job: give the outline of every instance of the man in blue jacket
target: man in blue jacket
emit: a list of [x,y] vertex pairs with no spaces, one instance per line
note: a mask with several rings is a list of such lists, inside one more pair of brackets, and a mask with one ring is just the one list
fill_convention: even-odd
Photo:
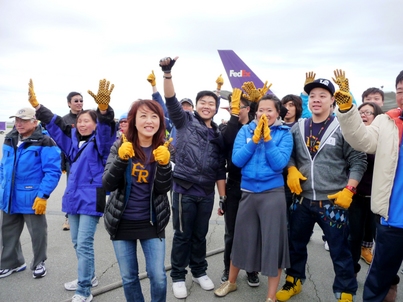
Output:
[[59,149],[51,138],[43,133],[35,116],[35,110],[30,108],[22,108],[11,118],[15,118],[15,128],[6,135],[3,147],[3,155],[0,165],[0,208],[2,216],[1,233],[3,241],[3,249],[1,254],[0,271],[0,278],[6,277],[15,272],[26,270],[26,264],[21,249],[20,238],[25,222],[31,237],[34,256],[29,267],[33,272],[33,278],[40,278],[45,276],[47,272],[44,263],[47,258],[47,233],[46,208],[47,200],[57,185],[61,175],[61,158]]

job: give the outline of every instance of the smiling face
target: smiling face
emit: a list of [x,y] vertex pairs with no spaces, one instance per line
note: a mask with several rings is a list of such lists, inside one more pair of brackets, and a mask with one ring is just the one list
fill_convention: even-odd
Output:
[[82,96],[78,94],[79,95],[74,95],[68,103],[68,107],[69,106],[71,111],[73,114],[77,114],[82,110],[83,106],[83,98]]
[[217,108],[216,107],[216,102],[215,100],[212,96],[206,95],[200,98],[197,102],[196,106],[196,110],[197,112],[203,120],[208,122],[211,121],[216,112]]
[[257,108],[256,114],[256,118],[258,122],[264,113],[268,119],[268,126],[272,126],[279,116],[279,113],[276,108],[275,104],[276,100],[271,100],[267,99],[269,100],[263,100],[259,101],[258,110]]
[[89,113],[84,113],[80,115],[77,120],[77,129],[80,135],[85,136],[91,135],[96,128],[97,124],[96,123],[91,117]]
[[140,106],[136,113],[135,122],[135,126],[137,130],[139,139],[141,141],[145,139],[148,139],[153,137],[153,136],[158,130],[160,126],[160,119],[158,115],[147,107],[148,106]]
[[330,114],[331,107],[334,101],[334,98],[333,98],[328,90],[318,87],[311,90],[309,96],[309,107],[312,113],[312,116],[318,119],[318,120],[327,118]]

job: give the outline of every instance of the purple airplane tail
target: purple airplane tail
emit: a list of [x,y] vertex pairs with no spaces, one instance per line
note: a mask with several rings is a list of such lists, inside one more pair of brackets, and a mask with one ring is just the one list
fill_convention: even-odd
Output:
[[[252,81],[255,84],[256,88],[261,88],[264,84],[256,75],[239,57],[233,50],[218,50],[221,59],[231,84],[232,88],[237,88],[241,89],[244,82]],[[274,93],[270,89],[267,93]]]

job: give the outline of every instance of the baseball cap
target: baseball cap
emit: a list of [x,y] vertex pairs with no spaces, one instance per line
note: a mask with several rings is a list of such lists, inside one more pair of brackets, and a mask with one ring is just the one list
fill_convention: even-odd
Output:
[[185,102],[189,103],[193,108],[194,106],[192,100],[188,98],[185,98],[181,100],[180,103],[181,104]]
[[321,88],[325,89],[330,92],[333,97],[335,90],[334,86],[331,81],[330,81],[326,79],[320,78],[304,86],[304,91],[309,95],[312,89],[317,88]]
[[119,122],[124,119],[127,119],[128,117],[128,113],[124,113],[120,116],[119,121]]
[[9,117],[10,118],[20,118],[24,120],[36,119],[35,114],[35,110],[32,108],[26,107],[28,108],[23,108],[17,111],[18,112],[14,115]]

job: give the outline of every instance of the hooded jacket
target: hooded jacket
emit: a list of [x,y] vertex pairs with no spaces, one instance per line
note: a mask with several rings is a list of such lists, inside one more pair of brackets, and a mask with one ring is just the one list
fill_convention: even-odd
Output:
[[36,197],[47,199],[56,187],[59,181],[61,174],[60,164],[61,158],[59,149],[50,137],[42,133],[42,127],[38,125],[32,135],[26,139],[17,147],[19,133],[14,129],[6,135],[3,147],[3,156],[0,165],[0,209],[9,214],[33,214],[36,212],[32,208],[34,201]]

